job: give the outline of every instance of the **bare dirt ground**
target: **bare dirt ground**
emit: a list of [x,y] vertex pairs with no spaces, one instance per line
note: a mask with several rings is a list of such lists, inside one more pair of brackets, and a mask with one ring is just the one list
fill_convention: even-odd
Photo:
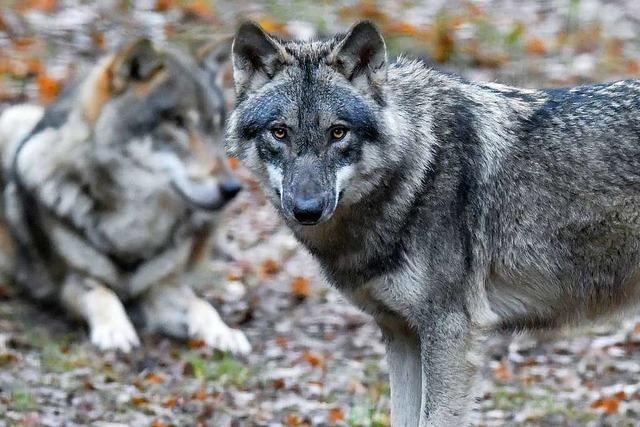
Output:
[[[182,343],[143,333],[143,347],[128,355],[98,352],[89,345],[84,327],[65,320],[62,313],[43,309],[26,300],[8,284],[0,285],[0,426],[150,425],[155,426],[333,425],[388,426],[388,389],[383,349],[378,331],[368,318],[349,305],[319,277],[317,266],[281,225],[244,171],[237,169],[248,187],[221,216],[217,253],[213,255],[210,279],[198,291],[215,304],[229,323],[245,330],[255,349],[247,358],[235,358],[205,349],[198,342]],[[393,54],[405,52],[472,79],[492,80],[534,87],[634,77],[640,73],[640,4],[632,0],[494,1],[311,2],[301,1],[276,2],[136,1],[0,1],[0,99],[4,105],[22,101],[49,102],[64,80],[132,34],[150,34],[157,40],[179,43],[231,32],[235,24],[245,18],[257,19],[266,29],[300,37],[343,30],[357,18],[374,19],[389,36],[388,44]],[[494,337],[489,340],[487,358],[481,373],[479,400],[474,411],[474,425],[640,425],[640,328],[633,318],[622,323],[610,322],[555,337]]]

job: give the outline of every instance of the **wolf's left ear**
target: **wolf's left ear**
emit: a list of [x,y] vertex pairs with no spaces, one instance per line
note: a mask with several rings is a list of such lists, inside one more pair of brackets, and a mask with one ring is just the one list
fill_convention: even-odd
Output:
[[265,32],[257,23],[247,22],[240,26],[233,41],[232,50],[232,56],[233,72],[237,95],[241,96],[249,91],[256,90],[270,80],[281,69],[291,61],[290,56],[282,45]]
[[112,80],[111,84],[114,91],[118,93],[126,89],[130,82],[144,82],[149,80],[159,71],[164,67],[164,62],[160,53],[156,50],[151,41],[147,38],[140,38],[123,46],[116,54],[111,64],[110,71]]
[[329,56],[329,64],[335,68],[357,87],[366,90],[372,87],[377,88],[386,80],[387,72],[387,58],[386,47],[383,37],[375,25],[367,20],[353,26],[345,37],[338,44]]

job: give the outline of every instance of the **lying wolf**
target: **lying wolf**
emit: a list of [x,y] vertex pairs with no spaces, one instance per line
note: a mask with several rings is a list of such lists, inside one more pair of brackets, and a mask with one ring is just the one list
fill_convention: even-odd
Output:
[[[129,350],[140,342],[120,300],[138,302],[147,327],[179,338],[194,337],[213,347],[246,354],[251,348],[243,333],[226,326],[210,303],[196,296],[187,284],[189,275],[201,268],[208,255],[214,214],[242,189],[228,168],[220,140],[225,116],[224,101],[210,74],[205,57],[198,61],[177,52],[159,49],[145,38],[129,43],[97,64],[86,77],[66,89],[44,112],[36,106],[16,106],[6,111],[0,120],[5,181],[4,208],[15,251],[14,279],[38,300],[59,300],[66,309],[88,323],[91,341],[101,349]],[[210,52],[220,56],[220,48]]]
[[330,40],[303,42],[277,40],[252,23],[241,25],[234,42],[232,57],[238,103],[227,124],[228,148],[254,172],[266,193],[300,241],[316,256],[330,282],[376,319],[386,339],[390,374],[392,426],[438,426],[463,425],[472,395],[474,349],[483,333],[494,330],[548,329],[589,320],[636,306],[640,296],[640,81],[629,81],[567,89],[525,90],[495,84],[470,82],[429,69],[423,63],[403,58],[389,65],[383,38],[372,24],[365,22]]

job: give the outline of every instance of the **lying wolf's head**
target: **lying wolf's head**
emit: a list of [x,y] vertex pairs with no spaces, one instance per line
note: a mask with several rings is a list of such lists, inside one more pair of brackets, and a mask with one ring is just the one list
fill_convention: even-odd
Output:
[[82,114],[93,130],[94,150],[97,164],[119,178],[148,176],[158,181],[150,184],[160,188],[171,187],[190,203],[204,209],[218,209],[237,194],[241,186],[231,173],[225,158],[222,141],[222,132],[225,115],[225,105],[221,90],[213,81],[212,73],[219,69],[218,59],[224,59],[224,43],[217,49],[209,49],[206,56],[198,59],[172,51],[158,49],[147,39],[139,39],[124,46],[97,65],[79,90]]
[[228,149],[231,154],[240,157],[260,180],[268,196],[279,206],[287,219],[305,225],[313,225],[329,218],[338,207],[355,203],[372,190],[379,180],[379,166],[385,157],[384,84],[386,80],[386,52],[384,40],[372,23],[364,22],[353,27],[348,33],[326,41],[301,42],[277,40],[252,23],[242,24],[235,38],[232,53],[237,99],[237,106],[230,118],[227,130]]

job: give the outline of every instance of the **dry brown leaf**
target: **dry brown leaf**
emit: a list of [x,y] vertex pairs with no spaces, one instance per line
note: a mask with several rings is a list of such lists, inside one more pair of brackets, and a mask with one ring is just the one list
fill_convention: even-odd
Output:
[[339,424],[337,423],[344,421],[344,415],[343,411],[339,408],[334,408],[329,411],[329,413],[328,418],[330,423],[333,425]]
[[228,163],[229,167],[233,170],[237,169],[239,165],[239,160],[236,158],[228,158]]
[[285,25],[281,23],[268,18],[262,18],[257,21],[260,26],[266,31],[270,33],[285,33]]
[[494,377],[499,380],[506,381],[510,381],[513,377],[513,376],[509,368],[505,362],[501,361],[493,370]]
[[206,345],[205,344],[204,340],[200,339],[189,339],[187,343],[187,346],[191,349],[199,349],[204,347]]
[[601,398],[603,399],[598,399],[591,404],[591,407],[594,409],[602,410],[608,414],[611,414],[617,412],[619,407],[619,400],[614,398]]
[[532,55],[542,55],[546,54],[547,50],[545,45],[542,39],[534,37],[527,40],[525,47],[526,52]]
[[174,397],[169,397],[171,398],[167,398],[162,404],[163,407],[168,408],[173,408],[177,406],[178,404],[178,399]]
[[175,6],[175,1],[173,0],[156,0],[155,5],[154,7],[156,11],[162,12],[166,11]]
[[145,382],[146,381],[153,384],[159,384],[163,382],[163,381],[162,377],[157,374],[153,373],[148,373],[145,378]]
[[304,299],[308,297],[310,293],[310,281],[306,278],[301,276],[297,276],[292,279],[291,285],[291,290],[292,294],[298,298]]
[[200,389],[191,396],[192,399],[202,401],[206,399],[207,397],[207,392],[205,387],[200,387]]
[[44,74],[40,74],[36,79],[36,81],[40,97],[42,103],[47,104],[51,103],[56,97],[59,94],[61,86],[59,81],[55,79]]
[[260,277],[264,279],[279,272],[282,266],[276,261],[272,259],[268,259],[263,261],[260,268]]
[[289,414],[284,417],[284,423],[288,426],[299,426],[303,425],[303,420],[299,415],[295,414]]
[[302,356],[304,360],[312,366],[314,367],[318,367],[323,365],[324,361],[324,357],[320,354],[316,352],[314,352],[310,350],[305,350]]
[[191,13],[196,16],[209,20],[215,17],[213,10],[209,2],[205,0],[190,0],[185,7],[185,10]]
[[131,399],[131,403],[136,406],[140,406],[144,405],[148,403],[148,399],[146,397],[142,396],[133,396]]

